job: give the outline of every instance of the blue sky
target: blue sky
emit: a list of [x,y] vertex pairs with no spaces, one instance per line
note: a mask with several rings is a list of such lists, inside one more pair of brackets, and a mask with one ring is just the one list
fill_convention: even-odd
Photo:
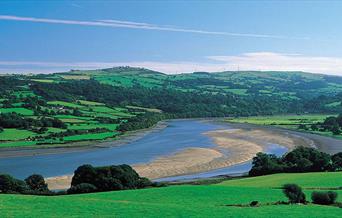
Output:
[[198,71],[245,70],[300,70],[321,73],[342,75],[342,30],[339,26],[342,22],[342,2],[277,1],[175,1],[46,1],[0,1],[0,72],[50,72],[74,69],[90,69],[126,65],[146,67],[168,73],[174,73]]

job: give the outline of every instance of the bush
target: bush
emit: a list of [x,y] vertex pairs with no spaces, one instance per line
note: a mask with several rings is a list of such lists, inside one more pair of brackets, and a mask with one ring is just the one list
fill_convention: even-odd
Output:
[[252,167],[248,174],[251,176],[258,176],[275,173],[283,172],[284,168],[284,167],[279,158],[272,154],[267,154],[259,152],[253,159],[252,163]]
[[329,191],[327,192],[313,192],[311,197],[313,202],[313,203],[317,204],[326,205],[334,204],[336,201],[338,194],[335,192]]
[[286,196],[289,200],[290,203],[304,203],[306,202],[306,198],[304,193],[302,191],[301,187],[300,187],[296,184],[285,184],[283,187],[283,191]]
[[342,169],[342,152],[338,152],[340,153],[337,153],[331,156],[333,157],[331,157],[333,164],[333,169],[336,171],[341,171]]
[[29,188],[26,184],[26,183],[20,180],[16,179],[11,176],[6,174],[2,174],[1,176],[0,174],[0,192],[5,193],[23,193],[29,190]]
[[96,192],[97,190],[96,186],[93,185],[88,183],[83,183],[79,184],[75,186],[73,186],[67,190],[67,193],[70,194],[76,194],[87,193]]
[[28,185],[31,190],[41,192],[47,192],[49,191],[48,186],[45,182],[43,176],[37,174],[33,174],[25,179],[26,184]]
[[128,189],[134,189],[147,187],[152,185],[151,181],[146,178],[140,177],[136,171],[128,165],[123,164],[123,165],[99,167],[94,167],[90,165],[84,165],[79,167],[74,173],[72,180],[71,186],[73,187],[79,185],[83,183],[87,183],[93,185],[97,191],[108,191]]
[[314,148],[300,146],[285,155],[282,159],[282,162],[288,166],[287,172],[319,172],[329,170],[331,169],[331,159],[330,155],[325,153],[321,152]]
[[140,188],[151,187],[153,184],[148,178],[142,177],[138,180],[138,182],[137,187]]
[[251,203],[250,201],[250,206],[253,207],[258,207],[259,206],[259,202],[257,201],[252,201]]

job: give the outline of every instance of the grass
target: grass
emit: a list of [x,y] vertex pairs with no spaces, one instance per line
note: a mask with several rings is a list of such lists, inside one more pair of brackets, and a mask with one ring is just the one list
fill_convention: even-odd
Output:
[[288,183],[295,183],[305,188],[319,187],[322,188],[336,188],[342,186],[342,172],[324,172],[320,173],[294,173],[280,174],[270,175],[259,177],[255,177],[242,179],[230,180],[217,185],[224,186],[229,186],[250,187],[267,187],[276,188],[281,187],[284,183],[285,180]]
[[119,133],[115,132],[105,132],[103,133],[92,133],[79,135],[75,135],[64,137],[64,141],[75,141],[92,140],[102,140],[108,138],[113,137]]
[[32,81],[44,83],[54,83],[55,81],[56,80],[48,79],[32,79]]
[[[245,123],[261,125],[272,125],[294,130],[299,131],[298,125],[303,124],[309,127],[313,124],[325,121],[326,117],[333,116],[337,117],[337,114],[307,114],[305,115],[296,115],[262,116],[243,117],[235,118],[230,118],[226,120],[230,122],[241,123]],[[309,129],[307,130],[300,129],[300,131],[303,131],[315,134],[321,135],[338,139],[342,139],[342,135],[335,135],[331,132],[314,131]]]
[[[70,217],[182,217],[273,217],[284,217],[288,218],[293,217],[299,218],[304,217],[340,217],[341,213],[341,209],[336,207],[313,205],[281,205],[263,206],[254,208],[250,207],[243,208],[237,207],[227,207],[226,204],[247,204],[252,201],[256,200],[262,203],[268,203],[286,199],[281,190],[270,187],[266,184],[276,184],[270,181],[270,176],[264,177],[251,178],[250,185],[248,186],[241,184],[241,186],[229,185],[230,182],[238,183],[239,180],[228,181],[218,185],[181,185],[159,188],[110,192],[76,195],[50,197],[38,196],[12,195],[0,195],[0,213],[5,217],[61,217],[65,216]],[[341,180],[342,174],[336,174],[331,177],[326,177],[327,173],[323,175],[319,174],[308,174],[295,180],[300,182],[306,176],[308,181],[312,179],[318,187],[327,180],[333,179],[337,186]],[[273,180],[282,180],[284,184],[293,180],[293,174],[286,176],[281,174],[277,175],[272,175]],[[267,181],[263,187],[257,187],[252,185],[263,183],[264,179]],[[341,192],[339,192],[340,196],[338,200],[341,201]],[[308,196],[312,191],[306,191]]]
[[322,114],[308,114],[306,115],[290,115],[268,116],[260,116],[244,117],[228,119],[227,121],[231,122],[246,123],[262,125],[292,125],[307,124],[311,124],[324,121],[325,118],[329,116],[336,116],[336,114],[328,114],[330,115]]
[[36,145],[36,142],[34,141],[12,141],[10,142],[0,143],[0,147],[20,147],[31,146]]
[[46,102],[50,105],[65,106],[65,107],[74,108],[84,108],[84,106],[76,104],[76,103],[67,102],[63,101],[48,101],[50,102]]
[[143,110],[146,111],[150,112],[161,113],[162,111],[158,109],[154,108],[149,108],[134,106],[126,106],[126,108],[133,109]]
[[0,108],[0,113],[10,113],[14,112],[25,116],[30,116],[34,115],[33,111],[25,108]]
[[80,104],[84,105],[95,106],[102,106],[105,104],[103,103],[95,102],[93,101],[79,100]]
[[63,79],[70,80],[89,80],[90,78],[90,76],[84,75],[65,75],[61,76]]
[[116,130],[119,124],[99,124],[93,123],[89,123],[87,124],[78,124],[70,125],[69,124],[68,129],[75,130],[86,130],[100,128],[104,128],[108,129],[112,131]]
[[0,141],[14,140],[18,140],[25,139],[30,136],[34,136],[37,135],[33,132],[27,130],[11,129],[4,129],[4,131],[0,133]]

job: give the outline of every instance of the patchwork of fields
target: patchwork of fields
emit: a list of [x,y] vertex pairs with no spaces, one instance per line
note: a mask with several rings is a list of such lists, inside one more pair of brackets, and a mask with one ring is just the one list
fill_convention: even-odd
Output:
[[[63,128],[47,127],[41,132],[39,128],[3,128],[0,132],[0,147],[16,147],[40,145],[55,145],[73,142],[96,140],[103,140],[115,137],[121,133],[116,130],[121,122],[127,122],[127,119],[148,111],[155,112],[160,112],[159,110],[147,108],[131,106],[123,107],[110,107],[100,102],[82,100],[78,100],[73,102],[57,101],[47,101],[44,105],[37,108],[31,109],[24,103],[28,97],[45,102],[42,98],[36,95],[26,87],[22,87],[22,91],[13,91],[5,97],[0,100],[0,114],[7,114],[16,113],[24,119],[38,120],[42,118],[57,119],[67,125]],[[39,80],[38,82],[48,82]],[[7,103],[10,99],[12,103]]]
[[[161,188],[156,188],[110,192],[76,195],[48,197],[40,196],[8,195],[0,195],[0,213],[6,217],[51,217],[51,215],[58,217],[66,216],[85,217],[180,217],[293,217],[299,218],[304,217],[340,217],[341,212],[341,208],[330,206],[310,205],[275,205],[267,206],[263,204],[287,200],[279,187],[286,183],[297,183],[303,187],[308,200],[310,200],[311,192],[315,189],[323,188],[330,189],[341,187],[342,175],[339,171],[339,173],[315,173],[293,174],[282,174],[251,178],[230,180],[218,184],[210,185],[178,185]],[[261,207],[243,207],[225,206],[229,204],[248,204],[252,201],[260,201]],[[342,201],[342,191],[338,190],[338,201]],[[18,203],[21,207],[21,210],[16,210]]]

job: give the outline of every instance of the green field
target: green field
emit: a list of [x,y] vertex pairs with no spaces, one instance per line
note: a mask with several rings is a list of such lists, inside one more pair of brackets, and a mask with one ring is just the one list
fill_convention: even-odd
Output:
[[256,116],[248,117],[230,118],[225,121],[239,123],[245,123],[261,125],[271,125],[294,130],[299,131],[303,131],[315,134],[342,139],[342,134],[338,135],[334,135],[332,132],[328,131],[324,132],[320,131],[315,131],[308,129],[307,130],[299,129],[300,124],[309,126],[315,124],[319,122],[323,122],[327,117],[332,116],[337,116],[337,114],[307,114],[305,115],[290,115],[268,116]]
[[227,121],[231,122],[246,123],[262,125],[291,126],[297,127],[300,124],[311,124],[324,121],[325,118],[329,116],[336,116],[336,114],[308,114],[306,115],[289,115],[267,116],[259,116],[243,117],[227,119]]
[[[315,205],[278,205],[254,207],[243,207],[225,206],[228,204],[247,204],[255,200],[259,201],[262,204],[275,202],[281,200],[287,201],[281,189],[273,188],[285,183],[294,182],[313,188],[327,187],[327,179],[330,187],[341,187],[342,173],[311,173],[309,174],[283,174],[261,177],[226,181],[220,184],[210,185],[180,185],[161,188],[156,188],[99,193],[76,195],[48,197],[40,196],[8,195],[0,195],[0,213],[5,217],[115,217],[263,217],[293,217],[297,218],[304,217],[340,217],[341,213],[341,209],[336,207]],[[312,190],[304,189],[309,201]],[[340,189],[338,201],[342,201],[342,192]],[[17,210],[19,204],[21,209]]]
[[33,111],[25,108],[0,108],[0,113],[10,113],[14,112],[25,116],[32,116],[34,114]]
[[105,132],[103,133],[93,133],[78,135],[68,136],[64,137],[64,141],[76,141],[93,140],[102,140],[108,138],[113,137],[119,133],[115,132]]
[[34,136],[35,134],[36,133],[27,130],[11,129],[4,129],[4,131],[2,132],[0,132],[0,141],[15,140],[19,140],[24,139],[30,136]]

